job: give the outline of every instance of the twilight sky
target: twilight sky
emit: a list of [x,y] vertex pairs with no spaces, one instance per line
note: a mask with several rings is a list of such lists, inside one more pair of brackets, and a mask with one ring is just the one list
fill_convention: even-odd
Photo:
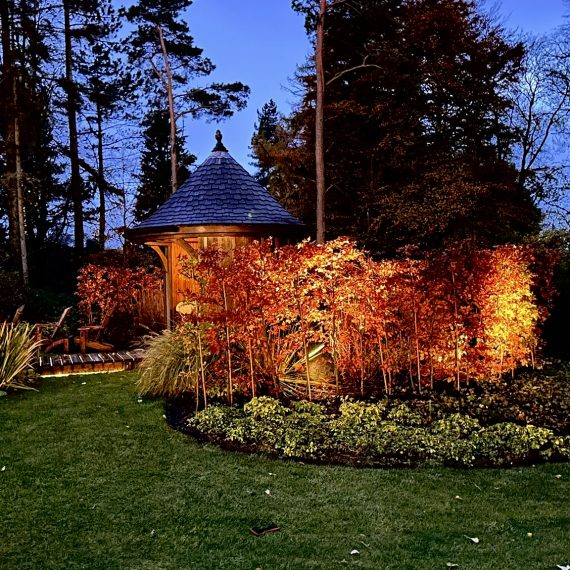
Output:
[[[303,62],[309,52],[309,45],[304,30],[303,19],[290,9],[290,0],[195,0],[188,12],[188,22],[197,44],[216,65],[218,69],[210,76],[209,81],[241,81],[249,85],[252,91],[247,109],[220,124],[187,120],[185,126],[188,149],[198,156],[198,164],[204,161],[215,144],[214,135],[216,129],[220,127],[224,135],[224,142],[230,153],[246,168],[250,170],[249,146],[258,109],[271,98],[275,100],[281,113],[287,114],[295,98],[288,90],[288,78],[293,75],[297,64]],[[506,28],[534,34],[547,33],[565,22],[564,15],[570,13],[570,1],[564,0],[485,0],[484,5],[496,9],[499,20]]]

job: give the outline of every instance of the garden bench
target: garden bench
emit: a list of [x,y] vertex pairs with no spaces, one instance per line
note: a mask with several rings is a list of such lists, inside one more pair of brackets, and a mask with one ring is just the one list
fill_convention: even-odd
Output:
[[59,336],[66,319],[73,307],[66,307],[63,311],[58,321],[54,323],[35,323],[35,332],[36,340],[41,343],[41,349],[45,352],[49,352],[53,349],[61,345],[63,352],[69,352],[69,338]]
[[87,325],[79,328],[79,337],[76,337],[74,340],[79,349],[82,354],[86,352],[87,348],[100,352],[107,352],[111,351],[115,348],[112,344],[102,341],[101,339],[105,330],[107,329],[110,316],[106,316],[100,325]]

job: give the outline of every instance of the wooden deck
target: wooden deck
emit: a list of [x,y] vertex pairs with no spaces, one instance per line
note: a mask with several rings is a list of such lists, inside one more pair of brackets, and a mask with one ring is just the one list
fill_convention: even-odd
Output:
[[73,354],[65,354],[59,355],[51,354],[39,357],[38,363],[35,370],[42,376],[56,376],[63,375],[118,371],[134,369],[142,359],[144,351],[140,349],[126,351],[99,353]]

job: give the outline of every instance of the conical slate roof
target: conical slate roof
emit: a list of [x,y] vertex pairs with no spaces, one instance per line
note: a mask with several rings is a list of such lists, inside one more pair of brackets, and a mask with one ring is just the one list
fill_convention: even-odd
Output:
[[284,209],[228,152],[221,142],[221,135],[218,131],[217,136],[218,143],[212,153],[164,204],[147,219],[133,228],[135,232],[174,226],[236,225],[263,225],[302,226],[301,222]]

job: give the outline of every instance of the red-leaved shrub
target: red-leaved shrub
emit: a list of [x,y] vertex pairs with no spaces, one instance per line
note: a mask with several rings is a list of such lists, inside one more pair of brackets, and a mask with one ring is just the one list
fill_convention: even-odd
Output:
[[348,240],[340,239],[322,245],[306,242],[272,251],[268,242],[234,250],[231,258],[217,250],[207,249],[185,263],[184,275],[193,280],[195,290],[187,292],[189,310],[185,318],[204,325],[204,341],[218,358],[209,372],[226,378],[229,398],[237,387],[252,394],[263,384],[275,392],[285,392],[292,396],[318,398],[331,395],[362,394],[391,390],[395,379],[405,377],[420,391],[439,381],[485,380],[534,362],[539,344],[539,326],[546,316],[546,307],[537,303],[537,296],[547,300],[552,263],[544,264],[540,280],[531,270],[536,260],[531,247],[505,246],[483,251],[463,245],[419,259],[374,261]]

